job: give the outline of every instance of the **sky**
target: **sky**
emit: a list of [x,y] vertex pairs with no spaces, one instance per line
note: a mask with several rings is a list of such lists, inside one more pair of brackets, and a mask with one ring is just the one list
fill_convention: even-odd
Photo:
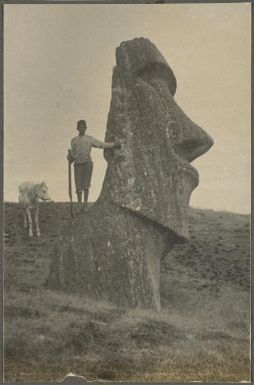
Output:
[[[175,74],[178,84],[175,99],[187,116],[204,129],[215,141],[211,150],[193,162],[200,175],[200,185],[193,191],[190,206],[242,213],[250,213],[250,146],[251,106],[250,102],[251,86],[251,5],[247,3],[208,3],[202,4],[61,4],[4,4],[4,201],[17,201],[19,184],[25,181],[39,182],[46,180],[53,201],[68,201],[67,151],[72,137],[76,136],[76,121],[84,118],[88,125],[87,134],[104,141],[111,94],[112,69],[115,64],[115,49],[123,41],[142,36],[152,40],[163,55]],[[106,170],[106,162],[100,149],[92,149],[94,168],[89,200],[94,202],[99,195]]]

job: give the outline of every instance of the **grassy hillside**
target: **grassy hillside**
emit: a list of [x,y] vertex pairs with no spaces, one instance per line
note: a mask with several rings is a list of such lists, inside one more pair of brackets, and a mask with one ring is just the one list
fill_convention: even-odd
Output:
[[206,210],[190,209],[190,242],[175,248],[163,262],[161,274],[161,289],[163,308],[161,313],[137,309],[128,311],[106,303],[95,302],[88,299],[49,291],[45,289],[53,247],[63,223],[69,219],[69,204],[59,203],[52,205],[41,204],[40,218],[42,237],[29,239],[24,229],[20,208],[15,203],[5,203],[5,232],[9,235],[5,243],[4,301],[5,317],[4,329],[5,381],[33,381],[60,380],[70,371],[90,379],[165,381],[186,380],[234,381],[249,380],[249,356],[249,216]]

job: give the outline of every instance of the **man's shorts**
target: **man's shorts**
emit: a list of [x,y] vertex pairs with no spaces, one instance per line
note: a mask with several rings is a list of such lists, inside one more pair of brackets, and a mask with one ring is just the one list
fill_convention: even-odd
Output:
[[74,164],[74,177],[76,189],[76,193],[82,192],[84,189],[88,189],[90,186],[93,168],[93,162],[91,161],[87,161],[87,162],[79,164]]

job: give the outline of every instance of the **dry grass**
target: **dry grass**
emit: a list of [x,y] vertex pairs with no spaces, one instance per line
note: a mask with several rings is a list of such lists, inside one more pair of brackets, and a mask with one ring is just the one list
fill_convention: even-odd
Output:
[[[234,280],[235,273],[229,258],[223,264],[225,271],[230,264],[231,280],[222,280],[220,271],[215,279],[211,279],[210,273],[201,275],[202,269],[195,269],[196,253],[190,251],[193,244],[193,240],[165,262],[162,273],[162,285],[163,309],[161,313],[139,309],[126,311],[110,304],[92,301],[88,299],[45,290],[45,283],[48,273],[50,257],[57,234],[57,221],[65,221],[68,216],[68,207],[58,204],[51,213],[47,206],[42,208],[42,239],[29,240],[18,226],[12,228],[18,208],[14,204],[6,207],[6,231],[11,234],[5,248],[5,282],[4,365],[5,381],[49,381],[62,380],[69,371],[89,379],[159,381],[189,381],[193,380],[216,381],[248,381],[250,368],[249,353],[249,286]],[[230,214],[230,222],[226,214],[198,210],[194,210],[191,217],[193,232],[200,231],[200,238],[217,219],[225,231],[219,234],[222,238],[223,248],[233,248],[230,231],[245,228],[245,234],[241,233],[243,238],[248,235],[247,217]],[[221,263],[212,252],[217,234],[214,233],[207,238],[212,258],[207,259],[204,272],[211,261],[217,266]],[[236,268],[239,264],[246,276],[241,278],[248,281],[248,271],[241,264],[241,258],[248,250],[248,243],[241,247]],[[203,214],[203,231],[200,227],[200,221]],[[224,261],[228,253],[219,254]],[[202,253],[202,262],[206,258]]]

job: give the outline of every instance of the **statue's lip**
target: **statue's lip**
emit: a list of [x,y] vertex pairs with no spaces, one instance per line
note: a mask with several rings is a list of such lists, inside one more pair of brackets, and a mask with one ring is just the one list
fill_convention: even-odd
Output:
[[200,128],[198,129],[202,135],[196,138],[188,138],[180,142],[174,146],[175,151],[175,155],[178,161],[179,166],[189,172],[196,180],[197,185],[199,181],[199,174],[197,170],[191,163],[193,161],[208,151],[213,144],[213,139],[205,132]]
[[179,167],[184,170],[191,174],[195,179],[198,184],[199,178],[199,174],[196,168],[193,166],[187,161],[183,159],[178,156],[177,155],[178,167]]

